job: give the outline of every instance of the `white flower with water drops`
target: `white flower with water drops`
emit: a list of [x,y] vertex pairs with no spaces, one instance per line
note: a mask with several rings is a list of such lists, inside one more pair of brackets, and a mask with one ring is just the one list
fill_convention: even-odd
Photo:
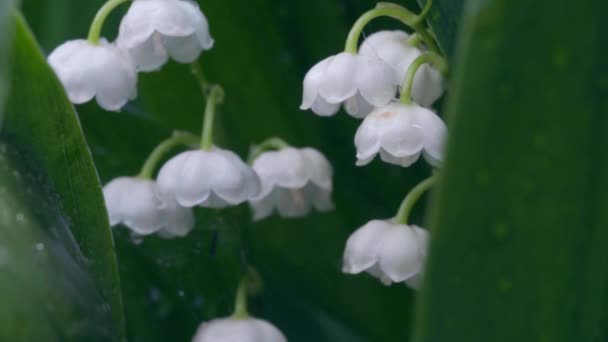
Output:
[[103,190],[105,200],[111,226],[123,224],[129,228],[137,235],[146,235],[157,233],[164,237],[171,237],[184,236],[194,227],[194,217],[191,209],[182,207],[174,202],[161,202],[157,196],[157,190],[155,182],[151,180],[132,177],[119,177],[108,183]]
[[397,224],[387,220],[372,220],[357,230],[348,238],[343,258],[343,273],[357,274],[364,271],[381,280],[383,284],[389,285],[395,282],[404,282],[414,288],[418,289],[425,263],[428,245],[429,235],[427,231],[414,225]]
[[234,318],[229,318],[217,319],[207,322],[201,324],[192,341],[195,342],[287,342],[286,337],[273,325],[265,320],[249,317],[244,319]]
[[117,111],[121,108],[130,100],[135,98],[137,94],[137,74],[135,65],[130,54],[102,38],[97,45],[83,39],[78,39],[65,42],[54,50],[48,57],[48,62],[55,72],[65,89],[71,102],[77,104],[85,103],[95,97],[99,105],[106,110]]
[[428,163],[436,167],[440,166],[443,160],[443,147],[447,128],[443,120],[430,110],[415,104],[393,103],[377,109],[367,116],[358,129],[355,136],[355,144],[357,151],[357,165],[361,166],[370,163],[379,152],[382,161],[406,167],[414,163],[422,153]]
[[[419,48],[411,45],[408,41],[410,37],[406,32],[395,30],[397,31],[380,31],[373,34],[366,38],[359,49],[359,54],[366,56],[376,57],[382,60],[392,67],[399,84],[403,82],[408,69],[414,60],[425,52]],[[430,107],[443,93],[445,89],[445,82],[441,73],[437,70],[428,64],[424,64],[417,70],[414,80],[412,91],[412,99],[418,104],[425,107]]]
[[132,54],[139,70],[146,71],[156,70],[166,63],[169,57],[181,63],[190,63],[196,60],[203,50],[208,50],[213,47],[214,41],[210,34],[208,21],[196,2],[188,0],[135,0],[121,21],[117,41],[118,46],[129,50]]
[[305,215],[314,207],[320,211],[327,211],[333,209],[333,203],[331,199],[332,186],[332,168],[328,160],[318,151],[312,148],[300,148],[287,147],[274,151],[268,151],[261,154],[253,161],[252,169],[259,175],[261,182],[261,192],[249,201],[254,213],[254,219],[259,220],[270,216],[275,208],[281,217],[300,217]]
[[387,104],[395,97],[398,83],[391,67],[379,58],[372,56],[365,56],[347,52],[343,52],[336,55],[328,57],[312,67],[305,77],[303,84],[303,101],[300,107],[301,110],[311,109],[317,114],[323,116],[332,116],[339,110],[341,104],[344,103],[346,111],[354,117],[362,118],[377,107]]
[[160,196],[164,199],[177,201],[181,206],[190,207],[199,205],[203,207],[220,208],[245,202],[257,195],[260,190],[260,180],[253,170],[231,151],[217,148],[213,148],[209,150],[194,150],[180,153],[165,163],[160,170],[157,177],[157,182]]

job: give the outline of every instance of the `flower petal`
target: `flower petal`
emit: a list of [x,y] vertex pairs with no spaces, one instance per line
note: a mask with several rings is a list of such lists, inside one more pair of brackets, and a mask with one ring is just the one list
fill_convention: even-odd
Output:
[[419,68],[415,76],[412,91],[412,99],[418,104],[424,107],[430,107],[435,101],[441,97],[445,90],[445,82],[441,73],[427,64],[425,64]]
[[263,153],[254,160],[252,167],[260,178],[262,186],[262,189],[258,195],[260,197],[266,196],[276,185],[285,188],[302,188],[308,183],[312,176],[310,166],[306,163],[310,163],[299,149],[288,147],[276,151],[268,151]]
[[396,225],[384,233],[380,246],[378,261],[379,266],[384,273],[394,282],[402,282],[418,274],[423,268],[423,260],[426,247],[425,243],[427,239],[424,235],[428,234],[424,230],[411,227],[404,225]]
[[[319,89],[323,81],[324,77],[326,73],[329,62],[333,57],[333,55],[321,61],[315,65],[309,70],[305,76],[303,83],[303,98],[302,103],[300,107],[303,110],[310,109],[316,101],[319,95]],[[322,108],[326,108],[329,104],[324,99],[321,104],[320,104]]]
[[340,107],[340,103],[333,104],[326,101],[321,97],[317,95],[317,97],[312,105],[311,110],[316,114],[320,116],[330,116],[335,115],[339,111]]
[[300,153],[307,159],[306,165],[307,164],[310,170],[310,180],[319,187],[329,191],[333,190],[333,182],[332,177],[333,173],[333,169],[330,163],[324,155],[316,149],[307,147],[300,149]]
[[240,319],[224,318],[222,319],[216,319],[209,322],[202,323],[199,327],[192,341],[195,342],[212,342],[227,341],[242,342],[285,342],[287,341],[283,334],[275,327],[267,321],[254,318]]
[[359,55],[358,60],[355,81],[355,85],[363,98],[370,104],[375,107],[386,105],[396,97],[397,85],[395,81],[394,73],[390,66],[381,60],[374,57]]
[[298,189],[278,187],[272,192],[276,199],[275,201],[278,213],[281,217],[290,218],[302,217],[309,213],[311,209],[311,202],[303,188]]
[[427,161],[430,164],[436,167],[441,166],[443,159],[443,152],[447,131],[447,127],[441,118],[431,111],[420,106],[416,111],[416,119],[417,121],[423,136],[424,148],[424,156]]
[[163,39],[159,33],[153,33],[150,37],[135,48],[129,49],[129,51],[132,55],[134,60],[136,63],[139,70],[145,72],[157,70],[168,61],[168,55],[162,41]]
[[357,93],[356,95],[346,100],[344,107],[347,113],[356,118],[363,118],[373,111],[375,107],[369,103],[362,97],[360,93]]
[[156,186],[154,182],[149,180],[144,180],[131,177],[120,177],[107,184],[104,188],[104,196],[111,223],[114,225],[121,223],[130,228],[136,233],[141,235],[145,235],[153,233],[161,229],[164,224],[164,219],[162,211],[160,209],[161,204],[156,195]]
[[191,63],[199,58],[202,48],[199,40],[195,34],[191,34],[191,35],[179,37],[165,37],[164,42],[167,52],[171,57],[171,58],[180,63]]
[[347,240],[343,258],[343,267],[342,271],[345,273],[357,274],[370,268],[378,261],[378,256],[380,252],[381,244],[384,239],[384,233],[392,228],[390,223],[382,220],[372,220],[354,232]]
[[191,19],[189,13],[184,11],[182,6],[180,6],[181,1],[151,0],[134,1],[120,23],[117,42],[121,47],[128,48],[134,48],[149,39],[154,32],[158,32],[164,36],[178,37],[183,36],[187,36],[195,33],[195,29],[192,25]]
[[357,93],[355,81],[355,76],[357,72],[358,62],[358,56],[354,54],[344,52],[336,55],[332,58],[328,60],[326,70],[320,82],[319,93],[328,103],[340,103],[353,96]]
[[160,195],[169,199],[174,198],[180,205],[188,207],[199,205],[214,207],[221,207],[229,204],[234,205],[241,203],[255,196],[260,190],[260,182],[256,174],[237,156],[229,150],[215,149],[211,151],[196,150],[184,152],[170,159],[160,170],[157,179]]

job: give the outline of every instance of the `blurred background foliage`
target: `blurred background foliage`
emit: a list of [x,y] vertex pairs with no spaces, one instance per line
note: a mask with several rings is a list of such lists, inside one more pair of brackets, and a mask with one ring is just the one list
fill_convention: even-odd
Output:
[[[286,0],[213,0],[199,2],[208,19],[216,44],[211,51],[203,53],[200,62],[209,80],[220,84],[226,89],[226,100],[220,111],[215,142],[245,157],[251,145],[276,134],[296,146],[312,146],[324,152],[334,165],[336,211],[295,220],[274,218],[253,224],[247,206],[219,211],[197,209],[197,227],[186,239],[164,240],[154,236],[134,241],[123,227],[113,228],[127,327],[127,336],[132,341],[189,340],[200,322],[231,313],[235,287],[246,263],[253,265],[261,274],[265,282],[263,294],[252,299],[251,313],[272,321],[293,341],[405,341],[411,333],[413,291],[401,285],[386,287],[368,276],[347,276],[341,273],[341,256],[347,235],[370,219],[392,217],[408,189],[431,171],[423,163],[404,169],[375,162],[364,168],[355,167],[353,136],[359,122],[342,113],[332,118],[321,118],[298,109],[301,98],[301,82],[306,71],[319,60],[342,50],[349,27],[359,15],[375,5],[375,1],[323,0],[302,1]],[[170,63],[159,72],[139,75],[139,98],[119,113],[105,113],[94,103],[77,106],[76,110],[102,184],[118,176],[136,174],[148,153],[175,129],[199,133],[204,105],[200,91],[187,66]],[[102,0],[22,0],[22,11],[42,49],[47,54],[65,40],[85,37],[91,20]],[[125,5],[110,17],[104,28],[104,36],[112,40]],[[451,41],[455,36],[455,18],[436,27],[437,35]],[[367,35],[379,29],[402,27],[390,20],[377,20],[366,28]],[[414,222],[422,223],[424,205],[415,211]],[[448,9],[456,18],[460,7],[451,5]],[[404,5],[417,10],[416,2],[405,0]],[[441,14],[437,10],[433,15],[436,22]]]

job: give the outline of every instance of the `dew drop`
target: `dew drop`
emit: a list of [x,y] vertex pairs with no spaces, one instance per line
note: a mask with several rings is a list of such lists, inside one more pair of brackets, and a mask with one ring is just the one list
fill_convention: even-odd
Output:
[[178,293],[179,297],[183,298],[185,296],[185,292],[182,290],[180,290],[176,293]]
[[35,249],[39,252],[43,251],[45,247],[43,243],[40,242],[35,244]]
[[25,217],[23,213],[17,213],[16,216],[16,222],[19,223],[24,223],[25,221]]

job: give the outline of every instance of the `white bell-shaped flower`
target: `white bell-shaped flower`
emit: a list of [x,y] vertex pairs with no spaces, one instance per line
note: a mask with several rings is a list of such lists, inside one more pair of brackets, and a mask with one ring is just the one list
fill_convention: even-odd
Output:
[[332,185],[332,167],[328,160],[318,151],[312,148],[303,148],[299,149],[288,147],[276,151],[265,152],[255,159],[252,166],[260,178],[261,182],[261,192],[249,201],[254,213],[254,220],[259,220],[271,215],[275,207],[280,216],[289,218],[305,216],[314,207],[320,211],[327,211],[333,209],[333,203],[331,199]]
[[215,148],[211,150],[194,150],[181,153],[166,162],[160,170],[157,177],[157,184],[161,198],[176,201],[182,206],[191,207],[198,205],[211,208],[220,208],[241,203],[249,200],[258,194],[260,190],[260,180],[253,170],[234,153],[223,149]]
[[214,41],[210,34],[208,22],[197,3],[189,0],[135,0],[121,21],[117,41],[118,46],[129,50],[132,54],[139,69],[143,71],[151,71],[156,70],[166,63],[169,57],[181,63],[190,63],[196,60],[202,51],[211,49]]
[[365,118],[355,134],[355,144],[357,151],[357,165],[361,166],[370,163],[379,152],[382,160],[388,163],[399,165],[406,167],[414,163],[422,153],[428,163],[438,168],[443,160],[443,149],[447,128],[443,120],[430,110],[413,103],[411,104],[392,103],[386,106],[378,108]]
[[325,59],[313,66],[306,75],[303,84],[303,101],[299,109],[305,110],[310,109],[317,114],[323,116],[332,116],[339,110],[340,105],[344,103],[346,111],[353,116],[359,118],[365,117],[375,107],[383,106],[391,101],[395,97],[398,83],[393,71],[390,66],[375,56],[366,56],[344,52]]
[[205,322],[201,324],[191,342],[286,342],[287,340],[280,330],[266,320],[251,318],[242,319],[230,318],[225,318],[221,319],[216,319],[209,322]]
[[[384,61],[393,68],[395,74],[400,84],[403,82],[406,73],[410,65],[414,60],[425,52],[417,47],[413,46],[408,43],[408,34],[402,31],[380,31],[368,36],[361,45],[359,52],[360,55],[376,57]],[[439,99],[445,90],[445,82],[441,73],[427,64],[423,64],[418,70],[415,76],[412,91],[412,97],[415,102],[424,107],[429,107],[438,99]]]
[[83,39],[78,39],[65,42],[54,50],[48,57],[48,62],[55,72],[65,88],[71,102],[77,104],[85,103],[95,97],[99,105],[106,110],[117,111],[129,101],[135,98],[137,94],[137,74],[134,62],[129,53],[108,42],[102,38],[97,46]]
[[418,288],[420,284],[420,277],[424,268],[428,245],[429,235],[427,231],[416,226],[412,225],[397,224],[389,221],[381,220],[372,220],[357,230],[348,238],[343,258],[343,273],[357,274],[364,271],[381,280],[382,284],[389,285],[395,282],[404,282],[414,288]]
[[191,209],[180,206],[174,202],[161,202],[158,197],[156,183],[151,180],[128,177],[120,177],[111,181],[104,187],[103,191],[110,222],[112,226],[122,223],[138,235],[147,235],[158,232],[162,236],[167,237],[184,236],[194,227],[194,217]]

